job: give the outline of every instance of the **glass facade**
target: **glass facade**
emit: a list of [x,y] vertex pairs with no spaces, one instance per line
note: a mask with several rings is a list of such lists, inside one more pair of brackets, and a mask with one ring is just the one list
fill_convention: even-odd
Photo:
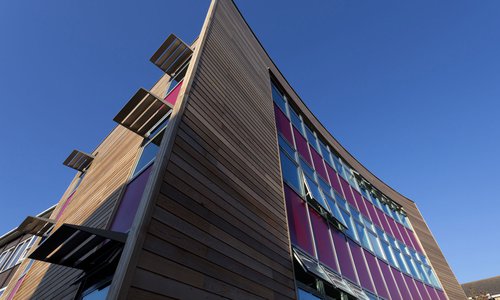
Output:
[[[444,294],[435,274],[421,248],[408,219],[398,204],[389,199],[357,174],[315,130],[289,102],[286,95],[273,84],[273,97],[278,135],[290,234],[292,246],[305,252],[320,265],[337,274],[343,279],[364,291],[367,299],[412,299],[411,295],[419,295],[415,299],[438,299],[439,295]],[[313,292],[299,290],[299,299],[324,299]]]

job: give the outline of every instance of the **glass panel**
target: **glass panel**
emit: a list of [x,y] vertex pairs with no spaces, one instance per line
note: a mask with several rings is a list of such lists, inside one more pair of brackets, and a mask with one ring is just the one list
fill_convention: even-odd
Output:
[[110,285],[110,283],[109,283],[105,286],[100,288],[93,291],[82,297],[82,300],[105,300],[108,293]]
[[313,160],[315,168],[315,169],[317,172],[323,179],[328,180],[328,176],[326,171],[325,168],[322,157],[317,152],[316,150],[312,149],[311,148],[311,153]]
[[334,270],[339,271],[337,266],[332,243],[331,242],[329,230],[328,225],[324,220],[317,212],[310,208],[309,210],[316,246],[319,261],[323,263],[328,266]]
[[363,249],[353,242],[349,242],[351,253],[357,272],[360,282],[361,286],[369,290],[370,291],[375,292],[373,285],[370,278],[369,272],[362,254]]
[[337,177],[337,173],[334,171],[335,170],[328,165],[326,167],[328,175],[330,179],[330,182],[333,188],[334,189],[340,194],[342,194],[342,189],[341,189],[339,181]]
[[320,152],[316,138],[312,130],[307,126],[305,126],[305,128],[307,139],[310,144],[315,149]]
[[281,149],[285,151],[289,156],[291,158],[295,158],[295,152],[294,150],[286,140],[280,135],[278,135],[278,141]]
[[357,237],[355,231],[355,227],[353,219],[351,217],[346,211],[342,210],[341,209],[341,213],[346,223],[348,228],[345,231],[345,232],[348,236],[354,240],[357,240]]
[[342,178],[340,178],[340,180],[344,193],[345,199],[354,207],[356,207],[356,204],[353,196],[351,192],[350,186],[347,181],[346,181]]
[[340,232],[336,230],[331,230],[331,232],[333,239],[337,257],[339,262],[339,265],[341,270],[341,274],[354,282],[357,282],[354,267],[352,263],[349,249],[348,249],[346,240],[344,235]]
[[377,214],[375,210],[376,209],[372,203],[368,201],[363,198],[364,204],[365,204],[367,209],[370,216],[370,219],[373,223],[382,228],[382,226]]
[[387,287],[392,298],[393,299],[401,299],[401,297],[399,293],[398,288],[390,270],[390,267],[386,264],[378,260],[379,266],[381,270],[386,283]]
[[297,150],[307,163],[312,166],[312,162],[310,157],[308,145],[304,137],[294,128],[293,131],[295,139],[296,145]]
[[379,240],[375,234],[370,231],[368,231],[368,235],[370,239],[371,245],[372,243],[373,250],[377,256],[383,259],[385,259],[385,256],[381,245]]
[[332,161],[327,147],[320,139],[319,143],[321,151],[320,151],[322,156],[327,163],[333,166],[333,161]]
[[292,243],[298,246],[305,251],[314,257],[315,257],[315,253],[313,248],[311,232],[307,215],[306,204],[292,189],[285,185],[284,187],[288,218],[290,234]]
[[127,186],[123,197],[120,203],[112,224],[111,226],[111,230],[119,232],[128,232],[131,227],[133,222],[139,205],[152,168],[150,165],[147,169],[138,176],[131,181]]
[[298,299],[301,300],[319,300],[322,298],[317,297],[310,293],[305,291],[306,290],[298,289]]
[[404,299],[412,299],[410,292],[407,287],[404,281],[404,279],[402,273],[393,268],[389,268],[391,269],[392,276],[393,275],[396,281],[397,286],[401,294],[403,300]]
[[403,275],[403,277],[407,286],[409,290],[411,295],[417,295],[413,298],[421,298],[418,296],[419,294],[417,288],[413,279],[410,277],[406,275]]
[[423,300],[432,300],[430,296],[428,294],[424,286],[424,284],[418,281],[415,281],[415,283],[421,296]]
[[330,185],[324,181],[320,178],[318,178],[318,181],[321,189],[324,195],[328,195],[326,196],[331,197],[332,195],[332,193]]
[[356,228],[359,238],[361,244],[366,248],[372,250],[367,233],[364,227],[364,226],[359,223],[356,222],[355,224]]
[[273,100],[280,109],[284,112],[286,112],[286,103],[284,98],[282,94],[273,83],[272,86],[272,94]]
[[334,192],[335,199],[339,206],[340,207],[345,210],[349,211],[349,207],[346,200],[339,194],[335,191]]
[[348,226],[341,213],[340,210],[337,205],[333,199],[333,198],[327,196],[326,199],[330,208],[330,210],[332,214],[340,223],[346,227],[348,227]]
[[172,104],[170,105],[175,105],[176,101],[177,101],[178,95],[180,91],[183,84],[183,81],[182,81],[176,85],[173,89],[167,96],[164,100],[166,102]]
[[364,201],[360,193],[355,190],[353,190],[354,198],[358,208],[363,215],[371,219],[370,214],[369,214],[364,202]]
[[275,116],[276,120],[276,124],[278,132],[282,134],[291,145],[293,145],[293,141],[291,129],[289,120],[288,119],[282,111],[275,105],[274,108]]
[[314,178],[314,171],[301,157],[300,161],[300,165],[304,173],[308,175],[309,177]]
[[307,176],[304,175],[305,182],[307,185],[308,190],[310,194],[309,196],[314,199],[324,208],[328,211],[329,211],[329,209],[319,189],[319,188],[314,181]]
[[170,118],[168,117],[167,117],[150,132],[149,137],[150,137],[154,138],[159,132],[167,126]]
[[302,134],[302,122],[299,117],[298,113],[291,107],[289,105],[290,111],[289,109],[290,113],[291,121],[295,128],[297,128],[299,133]]
[[163,137],[163,132],[158,133],[155,138],[142,148],[142,152],[132,177],[137,175],[139,173],[154,160],[159,149],[159,146]]
[[364,252],[366,260],[368,264],[376,290],[378,295],[383,297],[387,299],[390,299],[388,293],[388,292],[384,284],[384,279],[379,270],[376,257],[367,251],[365,250]]
[[280,151],[280,158],[283,178],[284,182],[285,182],[294,188],[297,192],[301,193],[302,189],[301,185],[302,187],[301,181],[299,175],[299,171],[296,164],[282,151]]
[[4,270],[9,269],[13,267],[17,264],[19,259],[23,253],[26,246],[27,246],[27,242],[23,242],[16,247],[13,254],[10,257],[4,267]]

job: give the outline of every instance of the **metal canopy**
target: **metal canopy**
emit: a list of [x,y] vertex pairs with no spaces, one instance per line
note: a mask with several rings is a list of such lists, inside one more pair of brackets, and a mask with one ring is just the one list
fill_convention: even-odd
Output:
[[78,150],[73,150],[71,154],[67,157],[63,164],[78,171],[82,172],[89,167],[92,162],[94,158],[94,156]]
[[46,262],[83,270],[88,271],[104,264],[110,263],[121,251],[125,242],[127,235],[122,233],[87,227],[68,224],[63,224],[38,247],[29,257],[29,258]]
[[29,234],[38,236],[42,236],[51,229],[55,222],[55,220],[40,217],[28,216],[18,227],[16,230],[25,234]]
[[172,105],[163,101],[157,96],[142,88],[140,88],[136,93],[113,119],[116,122],[137,134],[144,136],[151,130],[153,126],[159,122],[172,108]]
[[169,75],[172,76],[179,67],[190,57],[193,52],[191,48],[174,34],[171,34],[164,42],[160,47],[153,55],[149,60]]

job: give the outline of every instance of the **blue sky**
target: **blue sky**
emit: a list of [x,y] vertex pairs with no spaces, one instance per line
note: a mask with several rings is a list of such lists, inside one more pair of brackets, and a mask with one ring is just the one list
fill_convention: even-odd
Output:
[[[399,1],[255,1],[237,1],[245,17],[279,68],[309,107],[348,150],[381,179],[417,203],[460,283],[499,274],[500,227],[496,216],[500,208],[499,196],[500,98],[500,0]],[[61,164],[73,148],[91,152],[114,126],[112,118],[139,87],[150,87],[162,73],[147,60],[171,31],[189,42],[199,33],[209,2],[197,0],[173,1],[124,1],[26,0],[28,1],[0,1],[0,90],[2,146],[0,150],[0,198],[2,210],[0,233],[10,230],[28,215],[37,213],[57,202],[75,173]]]

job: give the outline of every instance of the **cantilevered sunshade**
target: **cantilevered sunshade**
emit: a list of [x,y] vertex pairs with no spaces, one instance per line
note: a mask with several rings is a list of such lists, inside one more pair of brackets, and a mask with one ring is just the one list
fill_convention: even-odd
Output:
[[152,62],[166,73],[171,76],[172,76],[177,69],[190,57],[193,52],[191,48],[179,38],[173,34],[171,34],[149,60]]
[[98,266],[106,264],[116,258],[121,253],[127,234],[93,228],[68,224],[63,224],[38,247],[28,258],[55,264],[61,265],[86,271],[91,270]]
[[21,232],[24,234],[29,234],[38,236],[42,236],[53,226],[55,222],[54,220],[40,217],[29,216],[18,226],[17,231]]
[[92,162],[94,158],[95,157],[91,155],[78,150],[73,150],[71,154],[67,157],[63,164],[69,167],[81,172],[88,168]]
[[142,136],[144,136],[150,131],[152,127],[160,121],[172,108],[171,104],[165,102],[156,96],[141,87],[136,93],[114,118],[114,121],[120,124],[130,130]]

